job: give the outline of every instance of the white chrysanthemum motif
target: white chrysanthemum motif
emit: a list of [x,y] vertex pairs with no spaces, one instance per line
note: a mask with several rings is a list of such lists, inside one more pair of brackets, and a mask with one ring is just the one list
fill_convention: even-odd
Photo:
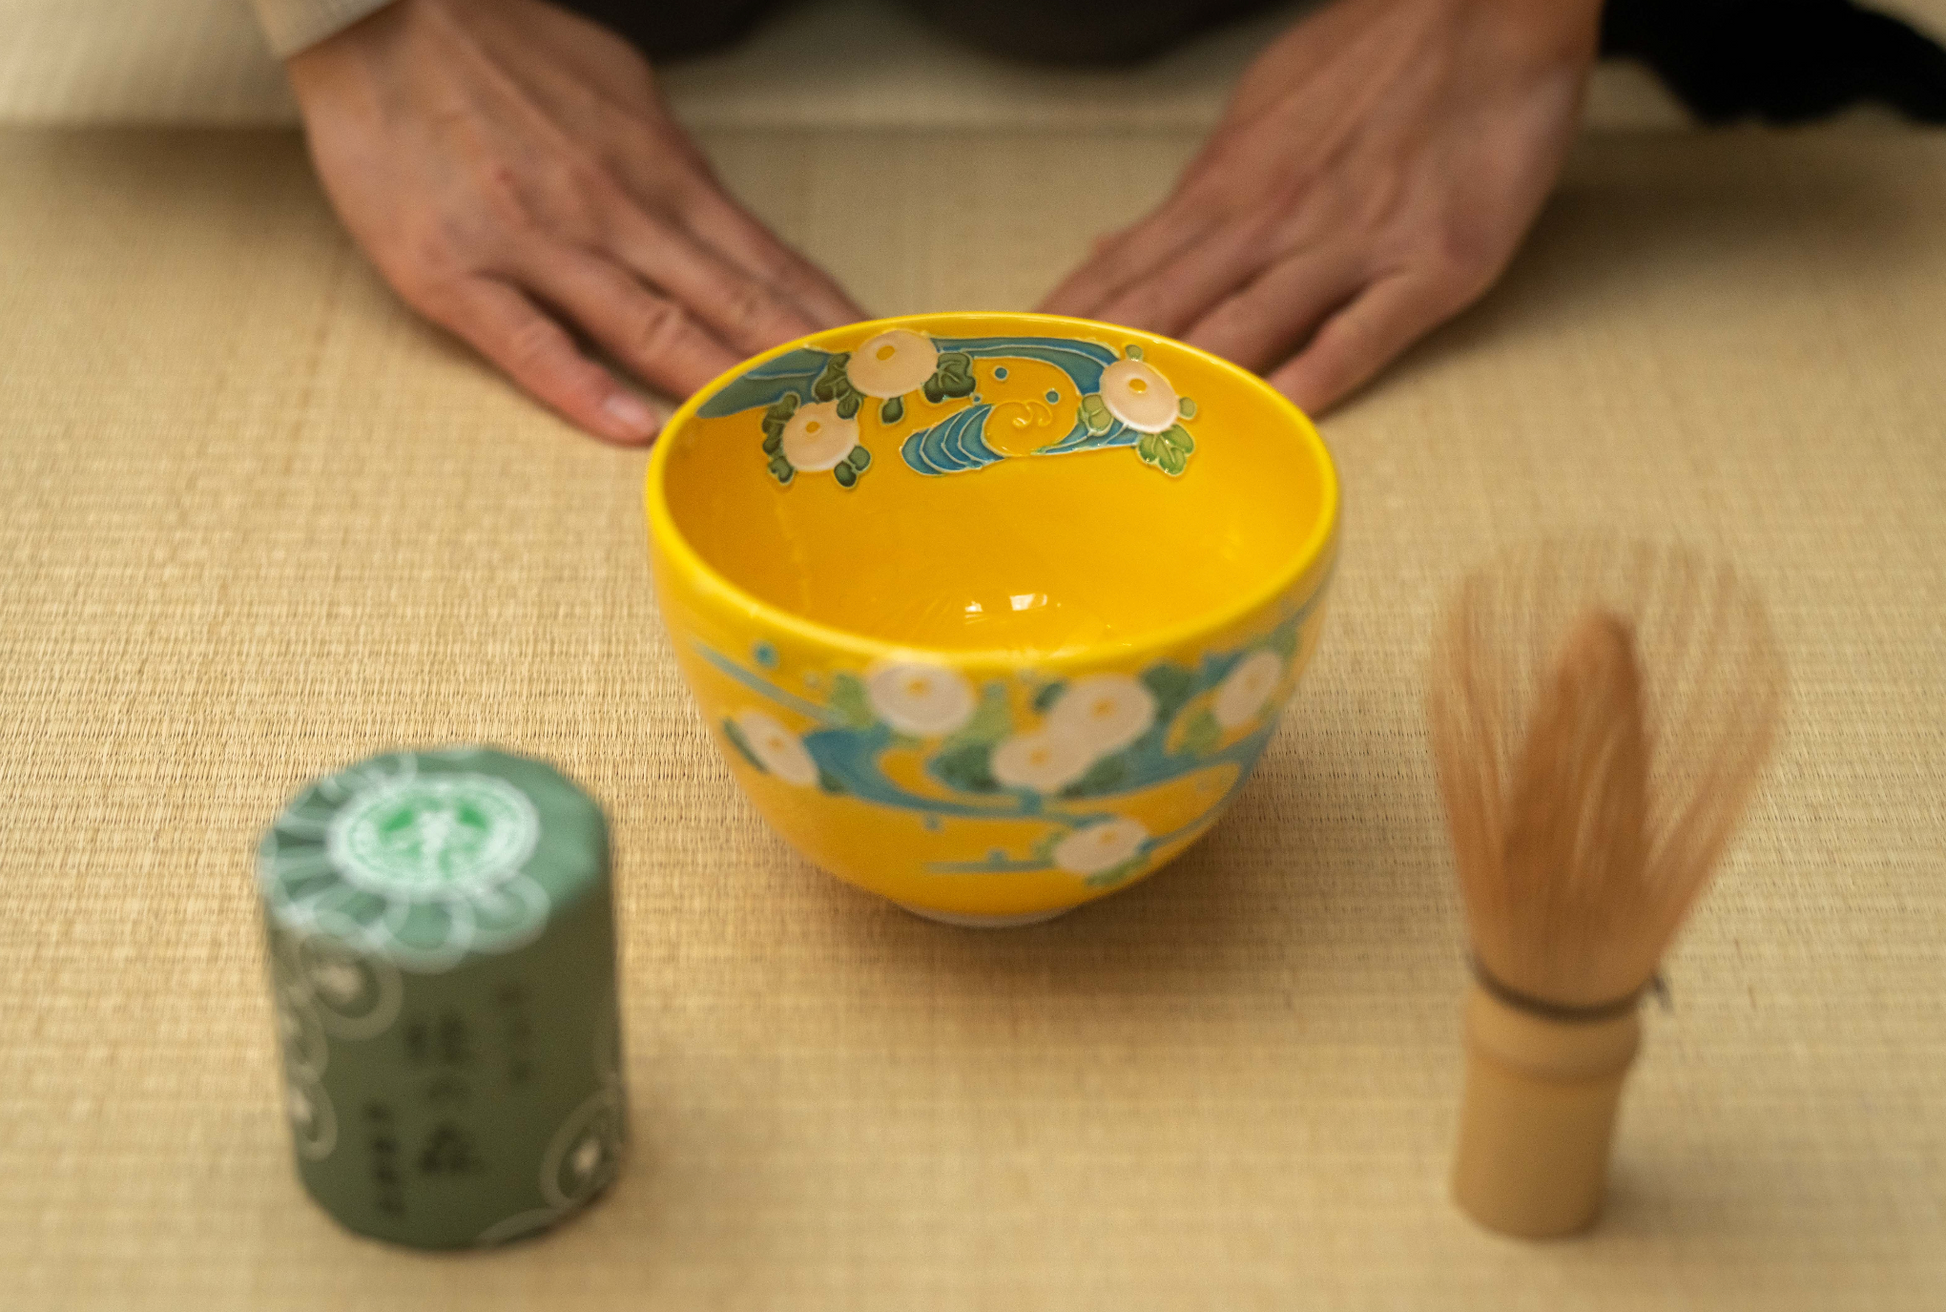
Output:
[[865,680],[868,701],[873,711],[896,730],[921,737],[949,734],[963,727],[973,714],[976,704],[973,688],[961,674],[951,669],[918,662],[885,662],[869,672]]
[[1055,865],[1062,870],[1086,876],[1101,874],[1124,864],[1138,855],[1148,838],[1147,830],[1139,822],[1125,818],[1117,818],[1087,826],[1068,835],[1055,845],[1052,856]]
[[852,352],[846,366],[847,377],[857,391],[875,398],[899,397],[919,388],[936,372],[938,361],[938,350],[930,339],[920,334],[902,329],[892,329],[875,335]]
[[285,1107],[296,1151],[307,1160],[322,1160],[330,1156],[338,1140],[337,1116],[332,1101],[320,1082],[287,1063]]
[[809,787],[818,781],[818,768],[800,739],[771,716],[759,710],[747,709],[731,718],[748,749],[765,770],[785,782],[798,787]]
[[317,1009],[301,998],[292,996],[289,991],[279,989],[273,999],[280,1044],[287,1069],[303,1079],[314,1081],[321,1078],[329,1059],[329,1045]]
[[1088,744],[1079,738],[1044,729],[1013,736],[1001,742],[992,752],[990,768],[994,779],[1006,787],[1045,793],[1055,792],[1080,778],[1095,758]]
[[291,987],[307,1008],[315,1007],[333,1034],[365,1038],[389,1025],[398,1008],[399,982],[388,968],[361,964],[347,952],[324,948],[327,939],[417,972],[447,970],[471,951],[506,952],[531,941],[544,928],[550,909],[548,894],[524,869],[539,840],[539,814],[525,794],[502,778],[472,773],[419,774],[411,758],[397,758],[396,769],[376,767],[323,781],[282,814],[260,849],[260,880],[270,909],[280,925],[307,941]]
[[609,1084],[588,1098],[572,1112],[553,1135],[543,1157],[539,1181],[544,1199],[557,1210],[564,1210],[587,1200],[614,1178],[627,1143],[624,1104],[619,1086]]
[[342,1005],[355,1000],[364,987],[363,979],[353,963],[340,960],[321,963],[313,972],[312,977],[318,993],[336,1005]]
[[1224,678],[1215,690],[1212,700],[1212,715],[1223,729],[1233,729],[1255,718],[1262,710],[1282,680],[1284,669],[1282,660],[1272,651],[1258,651],[1238,663]]
[[[397,967],[382,957],[353,957],[340,945],[320,936],[301,937],[280,933],[272,950],[277,982],[292,1003],[316,1014],[325,1032],[336,1038],[365,1039],[386,1031],[397,1017],[402,1000],[402,981]],[[356,925],[348,926],[354,939],[359,935]]]
[[566,1213],[560,1209],[549,1207],[523,1211],[490,1226],[472,1241],[476,1247],[494,1247],[539,1233],[559,1221]]
[[603,1022],[596,1024],[592,1065],[601,1077],[601,1087],[573,1111],[552,1137],[543,1155],[538,1184],[549,1206],[521,1211],[487,1228],[473,1240],[477,1246],[494,1246],[544,1230],[585,1202],[614,1178],[627,1146],[626,1102],[619,1067],[619,1036],[612,1007]]
[[836,402],[814,402],[799,406],[786,423],[781,436],[781,450],[793,468],[800,472],[817,472],[831,470],[847,457],[858,442],[858,426],[855,419],[846,419],[839,416]]
[[1113,754],[1136,740],[1153,725],[1157,707],[1153,694],[1137,680],[1124,674],[1098,674],[1080,678],[1066,688],[1047,715],[1046,727],[1057,735],[1080,742],[1096,755]]
[[1101,398],[1111,414],[1129,428],[1146,433],[1161,433],[1178,422],[1180,401],[1178,393],[1162,374],[1143,360],[1124,359],[1111,364],[1103,370],[1100,386]]

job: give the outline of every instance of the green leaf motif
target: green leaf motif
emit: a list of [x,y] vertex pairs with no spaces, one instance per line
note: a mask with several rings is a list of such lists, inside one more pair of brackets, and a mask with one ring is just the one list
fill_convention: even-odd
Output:
[[858,476],[857,472],[847,463],[841,463],[833,468],[833,476],[841,487],[850,488],[856,484]]
[[761,773],[769,773],[761,762],[755,755],[742,733],[733,720],[726,718],[720,724],[725,736],[750,765]]
[[854,447],[846,459],[851,468],[859,473],[864,472],[870,465],[872,460],[870,452],[861,444]]
[[786,394],[766,410],[760,424],[765,435],[762,448],[766,455],[775,458],[770,462],[772,473],[782,482],[789,482],[788,477],[778,471],[777,460],[782,459],[781,452],[782,433],[800,402],[797,393],[791,392]]
[[840,396],[836,405],[836,412],[839,418],[848,420],[854,418],[858,413],[862,403],[862,395],[848,388]]
[[788,485],[792,480],[796,471],[787,458],[780,454],[773,456],[769,462],[769,469],[772,475],[782,484]]
[[1287,662],[1294,657],[1298,644],[1299,626],[1294,623],[1288,623],[1273,631],[1265,645]]
[[1079,418],[1091,436],[1102,436],[1113,426],[1114,418],[1099,393],[1085,395],[1080,399]]
[[1128,358],[1134,360],[1142,360],[1144,357],[1144,350],[1140,345],[1134,344],[1130,344],[1125,347],[1125,353]]
[[1064,681],[1054,681],[1042,686],[1035,695],[1032,703],[1035,713],[1045,715],[1067,687]]
[[1179,399],[1179,414],[1185,419],[1194,419],[1198,412],[1197,403],[1192,398],[1184,397]]
[[1205,709],[1190,720],[1184,732],[1182,740],[1182,751],[1198,756],[1207,755],[1218,748],[1221,737],[1221,731],[1212,713]]
[[890,426],[901,422],[904,416],[904,402],[902,397],[892,397],[884,400],[880,407],[879,414],[880,422],[885,425]]
[[1182,667],[1166,663],[1154,665],[1141,673],[1140,680],[1156,700],[1156,723],[1165,724],[1172,719],[1192,695],[1194,679],[1190,671]]
[[1147,863],[1146,856],[1136,856],[1125,862],[1106,871],[1087,877],[1084,881],[1085,887],[1098,888],[1112,887],[1125,881],[1140,871]]
[[932,774],[950,787],[963,792],[990,793],[1000,789],[991,772],[991,744],[983,742],[967,742],[957,748],[935,754],[928,767]]
[[985,685],[974,713],[965,725],[942,744],[942,751],[952,750],[969,743],[996,744],[1012,733],[1012,716],[1005,685],[996,682]]
[[762,423],[764,430],[768,433],[780,434],[797,409],[801,399],[796,392],[788,392],[766,410]]
[[1128,763],[1125,751],[1098,759],[1081,778],[1063,790],[1061,796],[1069,798],[1087,797],[1114,791],[1128,775]]
[[928,401],[938,405],[944,399],[970,396],[977,388],[971,356],[963,352],[946,352],[939,355],[935,373],[922,386],[922,391]]
[[826,707],[838,716],[843,727],[858,729],[871,728],[878,720],[871,707],[863,681],[856,675],[849,672],[840,672],[832,676],[830,693]]
[[1142,435],[1137,441],[1137,452],[1144,461],[1156,466],[1172,477],[1181,475],[1186,469],[1188,458],[1194,449],[1194,440],[1185,428],[1178,424],[1160,433]]
[[847,352],[835,354],[828,359],[820,375],[813,383],[811,391],[813,399],[823,402],[829,402],[853,390],[846,372],[849,356]]
[[820,767],[818,774],[818,786],[825,793],[835,795],[843,795],[847,790],[842,782],[828,771]]

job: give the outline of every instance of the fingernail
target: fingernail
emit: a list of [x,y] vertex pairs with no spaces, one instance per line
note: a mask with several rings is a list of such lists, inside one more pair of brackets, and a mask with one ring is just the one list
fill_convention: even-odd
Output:
[[628,435],[638,438],[646,438],[656,435],[665,419],[646,402],[627,392],[618,391],[611,394],[603,403],[603,410],[626,430]]

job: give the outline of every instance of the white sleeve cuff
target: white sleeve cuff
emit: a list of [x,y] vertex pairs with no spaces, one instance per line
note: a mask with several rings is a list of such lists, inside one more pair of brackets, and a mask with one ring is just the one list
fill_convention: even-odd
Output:
[[334,34],[387,4],[392,0],[251,0],[273,52],[280,58],[293,54]]

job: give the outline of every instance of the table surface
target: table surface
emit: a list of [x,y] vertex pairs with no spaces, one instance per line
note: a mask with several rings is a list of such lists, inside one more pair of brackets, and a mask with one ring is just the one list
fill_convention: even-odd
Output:
[[[1593,136],[1504,284],[1326,426],[1346,485],[1343,561],[1323,648],[1255,779],[1210,838],[1158,877],[1046,927],[989,935],[924,924],[819,874],[768,833],[736,792],[678,682],[648,586],[638,492],[644,457],[582,441],[402,310],[338,231],[289,132],[7,130],[0,145],[0,891],[0,1301],[23,1309],[657,1307],[692,1309],[1937,1308],[1946,1280],[1946,701],[1946,137],[1833,133]],[[1458,1089],[1463,940],[1420,718],[1420,666],[1437,599],[1469,562],[1542,531],[1590,526],[1689,541],[1736,559],[1767,594],[1795,678],[1790,726],[1743,835],[1671,960],[1675,1010],[1655,1014],[1624,1114],[1608,1217],[1587,1239],[1530,1247],[1472,1229],[1444,1195]],[[486,740],[554,758],[606,803],[616,831],[634,1160],[608,1198],[551,1238],[491,1255],[427,1257],[351,1239],[305,1202],[291,1173],[248,857],[258,829],[297,782],[390,744]],[[1196,141],[1193,131],[958,133],[716,131],[705,144],[753,206],[883,312],[1030,304],[1097,232],[1154,200]]]

